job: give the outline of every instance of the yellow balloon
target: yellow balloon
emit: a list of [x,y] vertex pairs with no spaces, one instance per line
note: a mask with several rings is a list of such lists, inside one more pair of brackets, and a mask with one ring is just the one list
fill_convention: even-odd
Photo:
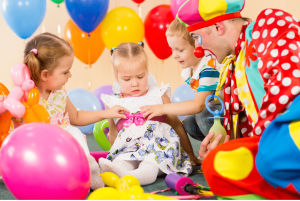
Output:
[[128,191],[123,192],[120,194],[120,198],[123,200],[142,200],[143,198],[144,191],[142,187],[140,186],[135,186],[131,187]]
[[130,189],[129,186],[125,180],[121,178],[122,179],[120,179],[113,184],[116,186],[114,186],[116,189],[117,190],[120,192],[127,191]]
[[139,180],[135,177],[130,175],[125,175],[127,176],[123,176],[122,179],[124,179],[127,183],[129,186],[129,187],[136,186],[140,186],[140,184]]
[[120,193],[115,189],[111,187],[105,187],[96,190],[89,195],[88,200],[119,200],[120,198]]
[[115,185],[116,181],[119,181],[119,177],[115,174],[111,172],[106,172],[102,174],[100,172],[99,176],[101,176],[104,183],[105,184],[108,186],[112,187],[116,187]]
[[177,199],[161,195],[152,194],[148,193],[144,193],[142,198],[140,199],[147,200],[179,200]]
[[101,24],[101,35],[105,45],[109,50],[113,47],[117,47],[120,43],[127,42],[132,42],[137,43],[143,40],[145,32],[144,26],[143,22],[136,12],[129,8],[125,7],[119,7],[112,10],[106,15]]

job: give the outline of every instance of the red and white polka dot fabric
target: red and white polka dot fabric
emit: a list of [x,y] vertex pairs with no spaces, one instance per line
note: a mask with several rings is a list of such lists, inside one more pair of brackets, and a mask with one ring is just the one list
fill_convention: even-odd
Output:
[[[288,13],[277,9],[266,9],[260,13],[253,28],[253,46],[259,60],[258,66],[259,72],[264,82],[264,88],[266,93],[263,98],[261,107],[258,111],[258,118],[255,124],[244,109],[238,98],[238,91],[235,78],[233,71],[228,71],[227,78],[227,83],[225,83],[225,116],[228,120],[225,125],[229,135],[231,118],[230,114],[234,114],[239,113],[240,117],[240,130],[244,137],[256,135],[260,136],[268,125],[278,116],[283,113],[287,109],[294,99],[300,92],[300,23],[295,17]],[[245,23],[242,29],[241,34],[236,46],[236,55],[240,55],[241,45],[245,40],[245,33],[248,23]]]
[[258,68],[264,82],[264,88],[266,92],[258,115],[259,118],[252,132],[256,135],[260,135],[269,124],[272,121],[286,110],[300,91],[300,35],[299,37],[300,31],[299,22],[295,17],[288,13],[277,9],[267,9],[260,14],[254,27],[253,28],[253,41],[259,61]]

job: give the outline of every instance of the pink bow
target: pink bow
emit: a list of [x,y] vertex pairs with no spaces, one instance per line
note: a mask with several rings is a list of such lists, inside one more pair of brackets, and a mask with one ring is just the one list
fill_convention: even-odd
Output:
[[134,125],[140,126],[138,125],[143,125],[146,121],[145,117],[144,119],[143,117],[143,113],[142,115],[139,111],[138,113],[131,114],[129,113],[125,113],[125,115],[127,118],[123,125],[124,127],[128,127],[132,125],[134,123],[136,124]]

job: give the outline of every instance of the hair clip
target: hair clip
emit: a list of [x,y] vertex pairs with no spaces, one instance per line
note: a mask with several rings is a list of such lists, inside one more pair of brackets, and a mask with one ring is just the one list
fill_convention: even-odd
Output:
[[33,49],[29,52],[32,52],[36,55],[38,53],[37,49]]
[[111,56],[116,48],[114,47],[112,47],[110,51],[111,54]]
[[143,47],[144,49],[144,43],[141,41],[137,44]]

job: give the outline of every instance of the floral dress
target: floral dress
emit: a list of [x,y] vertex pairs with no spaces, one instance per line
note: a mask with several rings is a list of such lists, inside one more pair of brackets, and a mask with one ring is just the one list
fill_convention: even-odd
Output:
[[63,86],[62,90],[55,90],[51,92],[47,100],[41,97],[40,98],[39,104],[43,106],[48,112],[50,117],[50,122],[51,124],[60,126],[61,128],[65,128],[69,126],[70,126],[69,116],[67,112],[64,116],[65,111],[67,96],[67,91],[65,88],[65,86]]
[[[164,122],[143,119],[139,108],[144,105],[152,105],[163,104],[161,97],[165,92],[170,96],[171,90],[169,84],[161,87],[150,87],[146,95],[138,97],[129,97],[123,98],[120,93],[109,96],[103,94],[101,97],[102,101],[109,107],[116,105],[119,105],[124,107],[130,111],[131,115],[142,118],[136,121],[129,120],[123,124],[127,126],[120,130],[116,139],[108,154],[107,159],[113,160],[117,157],[122,160],[136,160],[141,161],[146,160],[151,162],[157,164],[161,171],[167,174],[172,173],[177,173],[179,172],[185,175],[188,175],[191,169],[191,165],[190,160],[186,152],[181,148],[179,137],[171,126]],[[115,119],[116,124],[121,119]]]

